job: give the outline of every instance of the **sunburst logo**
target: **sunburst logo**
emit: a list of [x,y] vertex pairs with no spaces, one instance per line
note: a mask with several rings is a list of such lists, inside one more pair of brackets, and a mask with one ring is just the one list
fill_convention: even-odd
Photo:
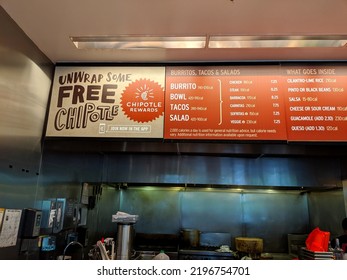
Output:
[[155,98],[154,97],[153,93],[153,89],[149,88],[147,84],[146,83],[143,87],[137,88],[137,90],[135,94],[137,96],[134,98],[140,98],[145,101],[151,99]]
[[121,107],[125,115],[130,119],[139,122],[149,122],[154,120],[163,115],[164,111],[164,90],[158,83],[148,79],[141,79],[133,82],[126,87],[122,94],[121,101]]

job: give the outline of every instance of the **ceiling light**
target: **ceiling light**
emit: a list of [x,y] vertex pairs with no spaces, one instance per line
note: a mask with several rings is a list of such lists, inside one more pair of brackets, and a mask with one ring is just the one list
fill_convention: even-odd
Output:
[[208,46],[208,48],[303,48],[310,47],[308,48],[317,47],[344,47],[347,43],[347,36],[210,36]]
[[181,48],[187,49],[196,48],[205,48],[206,42],[206,36],[194,36],[180,37],[174,36],[170,37],[150,36],[105,36],[91,37],[86,36],[82,37],[70,37],[75,46],[79,49],[160,49],[162,48],[167,49],[176,48],[180,49]]

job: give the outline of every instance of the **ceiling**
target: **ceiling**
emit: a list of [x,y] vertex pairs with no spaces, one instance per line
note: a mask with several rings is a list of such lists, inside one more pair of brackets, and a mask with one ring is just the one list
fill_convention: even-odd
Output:
[[347,35],[346,17],[347,13],[347,0],[293,0],[289,1],[269,0],[97,0],[60,0],[56,1],[38,0],[25,1],[21,0],[0,0],[0,4],[27,35],[53,63],[67,62],[132,62],[154,63],[169,62],[209,62],[266,61],[347,60],[347,47],[335,48],[286,48],[236,49],[197,49],[113,50],[77,50],[70,40],[70,36],[141,35],[159,36],[234,35]]

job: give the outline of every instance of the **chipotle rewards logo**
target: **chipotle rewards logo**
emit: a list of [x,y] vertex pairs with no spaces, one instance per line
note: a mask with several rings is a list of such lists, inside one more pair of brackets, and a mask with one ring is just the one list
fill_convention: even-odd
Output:
[[114,72],[92,74],[82,71],[77,71],[58,76],[57,81],[58,85],[56,101],[57,110],[54,116],[54,127],[56,131],[61,131],[67,129],[82,129],[87,128],[89,124],[100,122],[113,122],[119,115],[120,106],[127,119],[141,123],[149,122],[154,120],[164,113],[164,90],[159,84],[149,79],[133,79],[133,73],[112,73]]
[[130,84],[124,91],[122,95],[121,102],[122,109],[129,119],[138,122],[149,122],[154,120],[160,116],[164,114],[164,106],[163,101],[164,91],[162,87],[157,83],[148,79],[140,79]]

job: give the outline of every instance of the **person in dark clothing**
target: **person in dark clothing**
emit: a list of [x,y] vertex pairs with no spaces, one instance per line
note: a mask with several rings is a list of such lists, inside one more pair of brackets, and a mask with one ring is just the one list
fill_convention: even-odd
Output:
[[[346,253],[347,253],[347,217],[342,220],[342,228],[344,232],[343,234],[337,237],[337,238],[339,241],[340,248]],[[336,245],[336,241],[334,240],[331,241],[333,249]]]

